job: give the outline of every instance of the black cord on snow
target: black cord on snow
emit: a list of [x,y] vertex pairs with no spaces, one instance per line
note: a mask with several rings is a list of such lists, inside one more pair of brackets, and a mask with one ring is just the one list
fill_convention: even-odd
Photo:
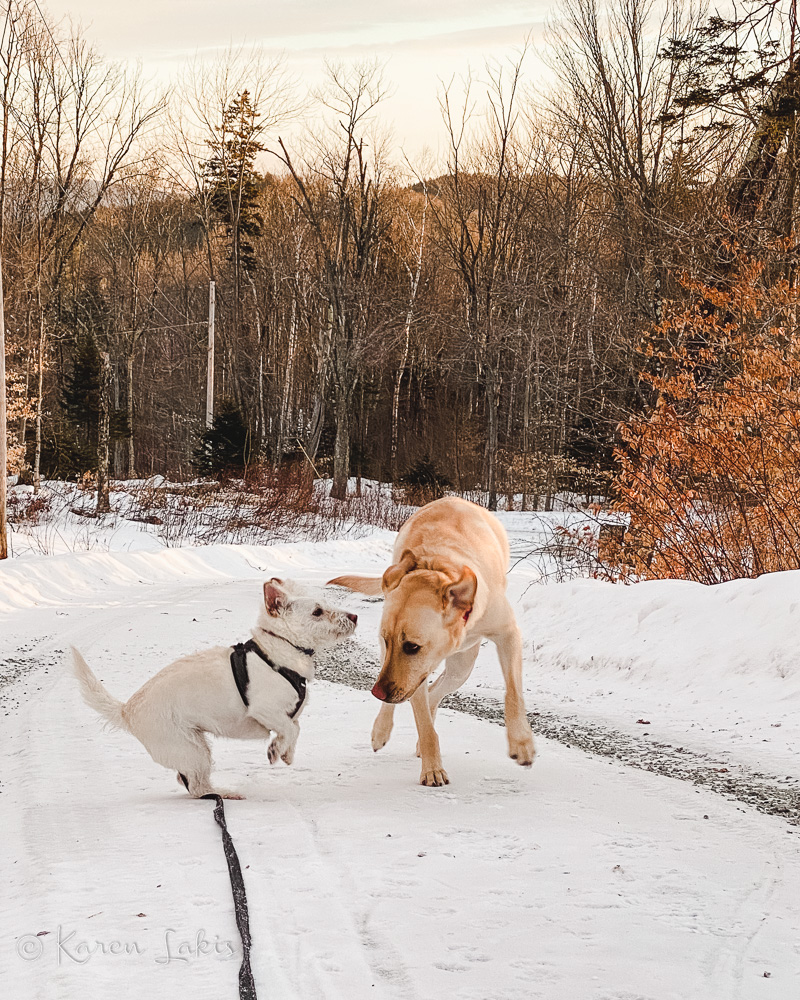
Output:
[[203,797],[215,800],[214,818],[221,829],[222,839],[232,890],[236,921],[242,944],[243,957],[239,972],[239,1000],[257,1000],[256,990],[250,963],[251,938],[250,934],[248,908],[246,893],[241,867],[235,847],[227,828],[223,800],[219,795],[210,794]]

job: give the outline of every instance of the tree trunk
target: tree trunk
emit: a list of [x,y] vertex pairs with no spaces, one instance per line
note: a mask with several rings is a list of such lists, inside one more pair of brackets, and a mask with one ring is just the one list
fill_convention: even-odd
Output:
[[796,56],[783,77],[778,81],[764,105],[746,154],[728,194],[728,207],[732,215],[744,221],[752,221],[756,214],[785,137],[793,122],[798,90],[800,86],[800,56]]
[[393,389],[391,421],[390,470],[392,484],[396,484],[396,476],[397,472],[396,465],[398,446],[399,407],[402,381],[408,357],[410,340],[410,322],[406,321],[403,353],[396,375]]
[[338,500],[343,500],[347,498],[348,488],[350,457],[350,410],[352,398],[352,391],[347,392],[343,387],[337,390],[336,409],[336,434],[334,450],[334,467],[331,497]]
[[554,469],[556,449],[556,432],[554,427],[551,427],[548,454],[547,469],[545,481],[545,497],[544,508],[545,512],[552,512],[554,504],[555,483],[554,478],[555,469]]
[[486,401],[485,400],[487,433],[485,457],[485,479],[488,496],[488,509],[494,512],[497,508],[496,462],[498,445],[498,403],[497,394],[498,390],[494,370],[487,365],[485,379]]
[[530,354],[529,352],[528,366],[525,373],[525,379],[523,409],[522,448],[522,496],[521,511],[528,511],[528,470],[529,448],[530,399],[531,390],[530,367]]
[[98,514],[111,512],[110,499],[109,464],[110,450],[110,405],[113,382],[112,368],[108,352],[101,352],[100,414],[98,436],[97,504],[96,509]]
[[309,424],[307,437],[306,452],[312,464],[316,458],[324,423],[325,405],[325,401],[322,388],[314,400],[313,408]]
[[7,422],[6,405],[5,332],[2,270],[0,264],[0,561],[8,558],[7,527]]
[[40,466],[41,462],[42,440],[43,379],[44,371],[44,359],[46,343],[44,313],[40,305],[40,330],[37,363],[37,396],[35,418],[35,448],[33,472],[33,486],[34,494],[39,492],[41,484]]
[[25,389],[24,396],[26,407],[19,419],[18,436],[23,448],[22,467],[23,474],[29,470],[27,459],[27,426],[28,422],[27,405],[30,398],[30,385],[32,352],[30,349],[30,307],[26,311],[25,327],[26,335],[25,341],[27,346],[25,366],[26,370],[25,379]]
[[275,461],[279,464],[287,447],[287,429],[289,422],[294,373],[294,360],[297,340],[296,315],[297,306],[295,297],[293,295],[292,302],[286,365],[281,403]]
[[134,361],[132,353],[126,360],[126,403],[128,430],[127,449],[127,458],[126,479],[134,479],[136,475],[135,470],[134,420]]
[[[112,465],[114,478],[119,479],[124,477],[122,457],[123,442],[119,436],[114,439],[113,450],[113,461]],[[119,368],[115,367],[113,373],[113,411],[116,416],[120,409],[120,397]]]
[[258,462],[262,463],[266,460],[268,449],[267,441],[268,437],[265,402],[264,387],[264,346],[263,337],[259,339],[259,364],[258,387],[258,421],[259,425],[258,446]]

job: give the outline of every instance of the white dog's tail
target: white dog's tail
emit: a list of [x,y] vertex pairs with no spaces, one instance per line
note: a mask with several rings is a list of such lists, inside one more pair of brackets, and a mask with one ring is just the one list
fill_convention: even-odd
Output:
[[79,683],[82,695],[86,703],[112,725],[121,729],[127,729],[122,714],[123,703],[112,697],[95,675],[77,648],[71,647],[74,673]]

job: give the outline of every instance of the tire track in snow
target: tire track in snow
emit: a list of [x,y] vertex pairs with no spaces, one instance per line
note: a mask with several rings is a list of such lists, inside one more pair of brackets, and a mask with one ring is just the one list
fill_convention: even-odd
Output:
[[[589,723],[575,717],[533,711],[528,717],[535,734],[587,752],[613,759],[627,766],[688,782],[752,807],[763,813],[779,817],[792,826],[800,827],[800,782],[790,777],[781,778],[681,747],[653,740],[638,738],[596,723]],[[356,642],[318,654],[318,675],[321,679],[363,690],[371,689],[379,670],[379,664],[372,653]],[[496,724],[504,725],[503,706],[498,701],[466,693],[455,693],[442,702],[443,707],[462,712]]]
[[[353,913],[353,922],[364,950],[364,958],[393,1000],[420,1000],[407,966],[399,950],[392,941],[390,932],[374,916],[380,900],[375,898],[370,906]],[[358,898],[360,888],[352,879],[347,870],[337,863],[334,852],[325,844],[324,838],[320,837],[316,820],[310,816],[305,819],[312,836],[316,852],[325,862],[339,885],[342,898],[353,900]]]

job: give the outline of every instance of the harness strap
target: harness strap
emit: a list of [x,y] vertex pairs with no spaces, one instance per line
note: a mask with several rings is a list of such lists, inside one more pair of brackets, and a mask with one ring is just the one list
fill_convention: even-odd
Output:
[[249,673],[247,667],[247,652],[254,652],[275,671],[291,684],[298,696],[298,702],[289,717],[293,719],[301,708],[305,700],[307,692],[307,679],[297,672],[289,668],[277,665],[271,659],[258,645],[254,640],[250,639],[243,643],[238,643],[233,646],[230,659],[233,677],[240,695],[245,706],[249,706],[249,700],[247,694],[249,683]]
[[244,643],[238,643],[233,646],[230,658],[232,672],[234,680],[241,698],[245,706],[249,706],[249,700],[247,694],[249,683],[249,675],[246,662],[247,651]]

